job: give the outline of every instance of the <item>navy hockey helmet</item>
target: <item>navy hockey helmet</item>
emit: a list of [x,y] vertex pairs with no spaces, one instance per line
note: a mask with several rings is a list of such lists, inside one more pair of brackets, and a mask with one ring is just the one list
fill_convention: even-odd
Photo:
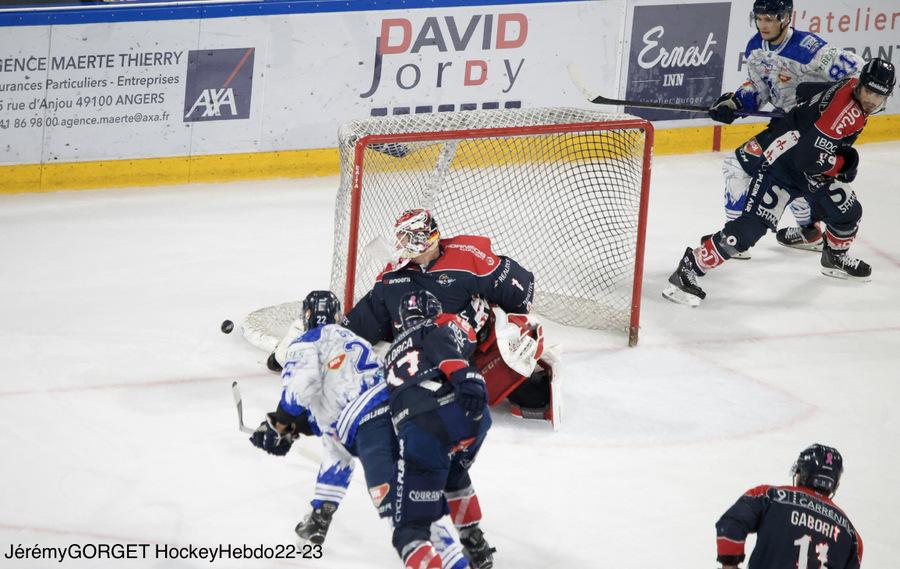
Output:
[[420,289],[405,293],[401,298],[399,312],[402,328],[408,330],[421,320],[428,318],[434,318],[443,311],[440,301],[431,293],[425,290]]
[[791,14],[793,10],[793,0],[755,0],[753,7],[753,15],[764,14],[772,14],[780,16],[784,14]]
[[795,485],[806,487],[825,495],[832,496],[837,490],[843,470],[842,456],[835,448],[819,444],[813,444],[801,452],[793,466],[792,471]]
[[303,318],[305,329],[308,330],[320,326],[337,323],[341,316],[341,305],[339,300],[331,291],[323,290],[317,290],[309,293],[303,301]]
[[882,59],[876,58],[867,62],[862,69],[859,78],[859,85],[863,86],[876,93],[887,97],[891,95],[896,82],[895,71],[895,66],[891,63]]

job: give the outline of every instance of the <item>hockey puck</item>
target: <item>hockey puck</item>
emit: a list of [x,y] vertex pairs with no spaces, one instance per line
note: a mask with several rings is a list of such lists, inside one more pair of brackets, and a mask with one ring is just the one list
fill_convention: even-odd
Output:
[[222,322],[221,327],[221,331],[226,334],[228,334],[232,332],[234,326],[232,321],[226,319]]

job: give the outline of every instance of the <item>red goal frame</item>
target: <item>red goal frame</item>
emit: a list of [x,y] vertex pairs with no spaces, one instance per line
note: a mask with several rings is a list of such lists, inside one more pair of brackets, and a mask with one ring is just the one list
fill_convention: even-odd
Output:
[[353,306],[357,256],[360,207],[363,188],[363,163],[365,150],[369,145],[383,143],[398,143],[468,139],[578,132],[591,132],[628,129],[642,131],[644,135],[644,147],[641,180],[641,189],[630,316],[628,335],[630,347],[636,346],[638,341],[647,217],[648,213],[654,129],[651,123],[643,118],[617,120],[528,126],[389,134],[373,134],[363,136],[355,143],[351,191],[347,261],[343,302],[345,313]]

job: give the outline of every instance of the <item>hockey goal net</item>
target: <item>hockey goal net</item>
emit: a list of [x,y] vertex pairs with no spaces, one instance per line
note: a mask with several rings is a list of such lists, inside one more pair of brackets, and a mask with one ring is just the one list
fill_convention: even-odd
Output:
[[[405,209],[425,206],[434,212],[443,238],[468,233],[490,237],[496,253],[510,256],[535,274],[535,311],[545,317],[567,325],[627,332],[630,346],[637,343],[653,129],[647,121],[632,116],[563,108],[496,110],[407,115],[353,121],[340,128],[341,181],[336,201],[334,246],[331,287],[347,310],[369,290],[388,259],[394,219]],[[245,337],[253,344],[270,352],[300,312],[300,302],[292,302],[252,312],[242,326]]]
[[641,118],[575,109],[552,108],[496,110],[407,115],[350,122],[340,129],[341,182],[336,205],[334,250],[331,287],[349,308],[371,288],[385,261],[374,244],[391,241],[393,221],[404,209],[425,206],[433,211],[443,237],[465,234],[490,236],[496,253],[510,256],[535,274],[535,312],[569,326],[628,331],[630,345],[637,342],[644,242],[650,172],[653,127]]

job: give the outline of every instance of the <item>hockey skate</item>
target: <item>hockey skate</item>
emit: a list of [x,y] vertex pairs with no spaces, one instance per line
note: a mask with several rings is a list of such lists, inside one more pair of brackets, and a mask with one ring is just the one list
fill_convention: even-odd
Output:
[[334,513],[338,506],[332,502],[323,502],[320,508],[314,509],[304,520],[297,524],[295,531],[299,539],[299,543],[301,547],[307,544],[323,545],[324,541]]
[[778,243],[784,246],[798,249],[818,252],[822,251],[824,242],[823,235],[817,223],[806,227],[795,226],[781,229],[776,232],[776,239]]
[[688,246],[677,269],[668,279],[669,284],[662,293],[663,297],[673,302],[694,307],[698,306],[707,294],[697,285],[697,277],[703,275],[696,266],[692,249]]
[[496,551],[485,539],[482,531],[477,527],[462,531],[460,541],[464,549],[464,553],[472,569],[490,569],[494,566],[493,559],[493,555]]
[[844,279],[857,280],[867,282],[871,280],[871,266],[863,261],[849,256],[848,251],[839,251],[831,248],[826,245],[822,251],[821,262],[821,271],[824,275],[836,278]]

